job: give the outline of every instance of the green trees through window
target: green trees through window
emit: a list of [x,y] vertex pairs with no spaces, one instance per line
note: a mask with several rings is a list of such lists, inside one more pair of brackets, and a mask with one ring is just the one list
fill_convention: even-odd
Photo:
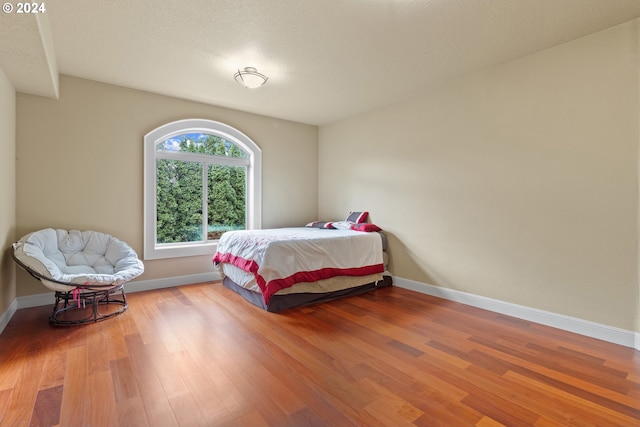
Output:
[[144,135],[144,259],[157,259],[192,256],[214,255],[219,237],[227,230],[261,228],[261,173],[262,155],[260,147],[244,133],[233,127],[213,120],[192,118],[166,123]]
[[218,136],[204,133],[188,133],[169,138],[156,145],[156,234],[157,244],[195,242],[206,240],[217,240],[224,231],[246,228],[247,174],[248,156],[239,146]]

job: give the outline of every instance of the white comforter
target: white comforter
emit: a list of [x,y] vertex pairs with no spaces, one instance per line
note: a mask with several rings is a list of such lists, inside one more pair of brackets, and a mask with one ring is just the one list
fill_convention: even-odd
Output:
[[272,295],[279,290],[301,282],[311,282],[338,276],[361,276],[384,272],[383,262],[382,239],[378,233],[370,233],[348,230],[331,230],[301,227],[276,229],[231,231],[223,234],[219,242],[217,251],[213,259],[214,263],[229,263],[247,272],[253,273],[267,303]]

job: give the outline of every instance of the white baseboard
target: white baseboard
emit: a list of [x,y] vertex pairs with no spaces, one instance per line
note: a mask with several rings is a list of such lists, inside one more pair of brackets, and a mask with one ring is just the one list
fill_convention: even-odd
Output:
[[129,293],[138,292],[157,289],[205,282],[217,280],[221,280],[221,276],[219,272],[210,272],[208,273],[204,273],[180,276],[166,278],[146,280],[136,281],[132,281],[126,285],[126,292]]
[[28,308],[47,305],[53,305],[54,301],[54,292],[46,292],[44,293],[31,295],[18,297],[16,299],[18,309]]
[[14,299],[11,303],[7,309],[0,317],[0,333],[4,330],[15,313],[18,307],[18,304],[16,299]]
[[394,277],[393,282],[395,286],[480,308],[567,331],[640,350],[640,333],[622,329],[568,316],[506,302],[455,290],[427,284],[398,277]]

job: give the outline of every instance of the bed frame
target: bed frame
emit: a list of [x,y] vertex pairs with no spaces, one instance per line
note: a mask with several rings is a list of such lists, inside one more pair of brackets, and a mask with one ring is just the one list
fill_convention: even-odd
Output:
[[278,313],[287,309],[300,306],[306,306],[364,293],[379,288],[390,286],[392,285],[392,276],[384,275],[382,280],[355,287],[332,292],[318,293],[294,293],[282,295],[273,295],[270,300],[268,306],[264,301],[262,294],[251,291],[233,282],[230,278],[225,276],[222,282],[225,287],[237,293],[251,303],[269,312]]

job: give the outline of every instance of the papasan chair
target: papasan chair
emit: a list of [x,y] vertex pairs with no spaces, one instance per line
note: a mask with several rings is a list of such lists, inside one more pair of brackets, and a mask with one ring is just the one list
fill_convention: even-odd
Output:
[[48,321],[55,325],[75,325],[96,322],[113,317],[125,311],[128,307],[123,285],[143,273],[144,267],[134,250],[125,243],[110,235],[94,231],[65,230],[48,228],[30,233],[14,243],[11,254],[16,263],[47,287],[55,292],[55,305]]

